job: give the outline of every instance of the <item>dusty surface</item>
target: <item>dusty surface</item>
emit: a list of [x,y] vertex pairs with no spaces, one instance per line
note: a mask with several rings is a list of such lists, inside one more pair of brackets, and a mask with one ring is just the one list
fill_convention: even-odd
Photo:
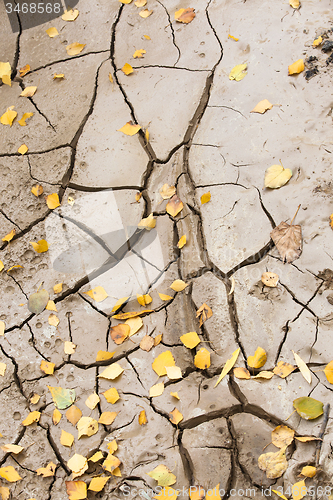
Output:
[[[8,366],[0,381],[1,445],[13,443],[26,447],[18,456],[1,452],[1,467],[13,465],[23,480],[13,483],[2,480],[14,499],[59,500],[67,498],[65,482],[72,478],[67,462],[75,452],[89,458],[99,449],[106,456],[108,442],[117,439],[121,477],[112,476],[98,498],[136,497],[141,487],[153,497],[157,482],[146,474],[162,463],[176,475],[175,489],[200,485],[206,490],[220,484],[222,497],[251,498],[270,496],[269,485],[280,486],[288,498],[303,465],[315,463],[315,444],[296,441],[287,449],[288,469],[280,479],[269,480],[256,463],[275,426],[286,423],[300,435],[318,436],[323,417],[309,422],[292,413],[294,399],[306,395],[328,404],[333,390],[321,369],[333,358],[332,329],[333,286],[332,253],[333,234],[328,221],[332,208],[331,156],[332,152],[332,69],[319,59],[319,74],[307,82],[303,74],[289,77],[287,66],[298,59],[323,54],[311,42],[332,24],[331,1],[304,0],[295,12],[286,1],[250,0],[194,0],[190,2],[147,0],[153,15],[143,20],[135,4],[124,5],[115,0],[102,0],[97,4],[84,0],[77,3],[80,14],[74,23],[59,19],[13,34],[2,3],[0,7],[0,60],[11,64],[15,78],[11,86],[0,86],[0,114],[13,105],[21,118],[22,112],[34,112],[26,127],[0,125],[0,207],[1,239],[15,227],[17,233],[11,243],[1,242],[0,258],[5,268],[0,274],[1,319],[7,325],[0,341],[0,361]],[[284,379],[275,376],[270,380],[240,380],[230,374],[214,389],[218,374],[237,347],[241,350],[236,366],[243,366],[259,345],[267,351],[266,371],[281,361],[294,362],[292,350],[297,352],[313,371],[310,386],[297,370]],[[47,385],[75,389],[77,408],[97,420],[103,411],[119,412],[113,425],[100,425],[97,434],[78,440],[77,430],[66,418],[64,409],[58,426],[51,423],[54,405]],[[110,338],[110,327],[120,322],[110,312],[119,298],[130,297],[122,311],[139,311],[136,294],[149,293],[153,299],[139,332],[118,347]],[[303,255],[292,264],[283,264],[270,238],[270,230],[283,220],[289,221],[301,203],[297,221],[303,228]],[[184,377],[176,381],[161,377],[166,389],[160,397],[149,398],[149,390],[159,379],[151,366],[156,356],[169,349]],[[332,460],[333,425],[329,418],[320,457],[321,474],[305,484],[319,486],[318,497],[328,496],[333,469]],[[42,285],[56,304],[59,327],[48,325],[49,310],[35,316],[27,308],[28,297]],[[279,160],[294,173],[288,184],[277,190],[262,189],[265,169]],[[185,207],[176,218],[169,216],[159,191],[164,183],[174,185]],[[139,222],[153,212],[157,229],[145,233],[132,250],[125,246]],[[37,182],[43,186],[45,195],[58,192],[62,206],[49,211],[43,196],[37,199],[30,191]],[[183,7],[195,7],[196,17],[189,25],[174,22],[174,12]],[[211,354],[211,366],[203,371],[194,366],[194,354],[204,346]],[[125,370],[114,382],[97,376],[115,361]],[[182,344],[180,335],[196,330],[202,342],[191,351]],[[162,342],[147,353],[138,346],[145,334],[155,337],[163,333]],[[240,83],[227,78],[234,65],[248,63],[248,74]],[[276,272],[281,278],[277,288],[266,288],[259,279],[264,271]],[[143,126],[141,131],[130,138],[117,130],[130,120]],[[110,296],[98,304],[84,292],[101,285]],[[200,327],[195,311],[205,302],[214,314]],[[267,99],[276,106],[263,115],[250,112],[261,99]],[[75,41],[87,44],[78,56],[68,56],[64,47]],[[45,479],[35,472],[52,461],[57,465],[55,475]],[[33,410],[41,411],[40,421],[25,428],[20,422]],[[45,238],[51,248],[38,255],[29,243]],[[112,386],[119,390],[120,400],[109,404],[102,394]],[[73,448],[59,444],[62,429],[75,435]],[[99,462],[79,478],[87,483],[102,471]],[[93,411],[85,405],[86,398],[95,391],[102,399]],[[47,375],[39,369],[42,359],[55,363],[54,375]],[[39,88],[31,99],[18,97],[23,88],[33,84]],[[176,407],[184,417],[178,425],[171,424],[169,414]],[[189,284],[178,294],[169,287],[176,278]],[[95,362],[99,350],[114,352],[113,359]],[[64,354],[65,340],[78,345],[73,355]],[[20,80],[17,69],[29,63],[32,69]],[[56,26],[60,35],[51,40],[44,30]],[[144,409],[149,423],[140,427],[137,416]],[[135,71],[127,77],[120,69],[129,62]],[[202,206],[200,196],[210,190],[212,200]],[[180,251],[176,246],[180,237],[185,234],[188,242]],[[16,151],[23,142],[30,148],[23,157]],[[132,59],[136,49],[146,49],[144,58]],[[53,73],[65,73],[65,80],[53,81]],[[63,291],[55,295],[53,285],[63,282]],[[163,303],[157,292],[170,295],[173,299]],[[33,393],[41,396],[37,405],[30,402]],[[169,394],[178,391],[180,401]],[[278,450],[271,444],[266,451]],[[137,203],[134,195],[143,194]]]

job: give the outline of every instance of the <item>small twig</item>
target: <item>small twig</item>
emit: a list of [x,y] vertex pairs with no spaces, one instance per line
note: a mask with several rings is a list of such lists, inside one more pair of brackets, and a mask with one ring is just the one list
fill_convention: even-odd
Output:
[[291,226],[294,220],[295,219],[298,212],[301,206],[301,203],[298,207],[296,212],[292,220],[291,221],[290,226]]
[[330,405],[329,403],[325,405],[323,414],[324,416],[320,432],[318,438],[321,440],[317,442],[316,447],[316,457],[315,464],[317,468],[319,464],[320,455],[323,441],[323,438],[327,425],[329,417],[330,409]]

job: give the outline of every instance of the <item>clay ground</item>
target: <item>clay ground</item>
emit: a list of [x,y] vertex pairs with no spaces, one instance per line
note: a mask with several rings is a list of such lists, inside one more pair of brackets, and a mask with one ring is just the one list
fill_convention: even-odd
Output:
[[[88,498],[126,498],[127,485],[134,499],[142,487],[152,497],[158,482],[146,474],[162,463],[177,477],[173,489],[201,485],[206,491],[219,483],[225,498],[262,498],[262,487],[281,486],[287,498],[304,465],[315,465],[316,442],[304,443],[296,440],[287,448],[288,469],[280,479],[268,479],[257,463],[276,425],[286,424],[300,436],[318,436],[324,417],[309,422],[293,412],[293,399],[309,395],[325,404],[331,401],[332,388],[322,370],[333,358],[332,326],[333,280],[333,233],[328,221],[332,211],[332,72],[321,51],[312,47],[313,40],[332,25],[332,1],[304,0],[296,11],[286,1],[252,0],[194,0],[190,2],[147,0],[152,15],[143,20],[133,2],[126,6],[115,0],[78,1],[79,16],[73,23],[58,19],[13,33],[2,3],[0,7],[0,60],[12,64],[14,82],[0,87],[0,115],[11,105],[19,114],[11,127],[0,124],[0,204],[1,238],[15,228],[16,234],[10,243],[1,242],[1,319],[6,325],[0,340],[0,362],[7,365],[0,382],[1,446],[12,443],[25,447],[19,455],[1,451],[1,467],[13,466],[22,479],[16,482],[1,481],[15,500],[68,499],[65,482],[73,479],[67,461],[76,453],[88,458],[101,449],[105,458],[110,441],[117,439],[121,478],[103,470],[100,462],[89,462],[89,469],[76,479],[87,483],[97,475],[111,476],[101,493],[88,492]],[[280,360],[295,364],[292,349],[299,354],[313,372],[310,385],[298,370],[283,378],[240,380],[230,373],[214,388],[223,366],[239,346],[240,353],[235,366],[243,366],[259,345],[268,352],[264,370],[272,370]],[[62,418],[56,426],[51,420],[55,407],[48,386],[75,389],[75,405],[86,415],[98,420],[102,412],[119,412],[112,425],[99,424],[97,434],[80,437],[61,409]],[[283,264],[269,234],[280,221],[290,221],[300,203],[297,219],[303,230],[303,254],[291,264]],[[110,338],[110,328],[123,321],[113,318],[112,308],[119,298],[130,297],[119,312],[141,311],[135,294],[150,294],[152,301],[142,316],[143,327],[119,346]],[[328,487],[333,470],[331,450],[333,427],[329,417],[320,455],[320,472],[304,484]],[[42,285],[56,305],[59,326],[49,325],[49,309],[37,315],[28,311],[28,299]],[[289,182],[278,190],[263,189],[265,169],[280,161],[294,173]],[[180,380],[158,377],[151,364],[162,352],[170,350],[183,375]],[[159,191],[164,183],[174,186],[185,207],[176,217],[169,216]],[[307,81],[303,73],[288,77],[288,64],[317,55],[319,74]],[[126,250],[126,242],[140,221],[153,212],[157,226]],[[195,7],[196,18],[189,24],[176,23],[174,13],[184,7]],[[195,352],[204,347],[210,352],[210,368],[200,369],[194,365]],[[113,381],[97,376],[116,361],[125,371]],[[186,349],[179,336],[195,331],[202,341],[195,349]],[[163,335],[161,343],[148,352],[139,348],[142,337]],[[239,82],[228,80],[232,67],[247,62],[247,75]],[[265,270],[280,275],[277,288],[264,287],[260,278]],[[201,327],[195,312],[205,303],[214,313]],[[99,303],[84,293],[100,285],[109,296]],[[264,114],[249,113],[260,100],[267,99],[275,106]],[[130,137],[117,130],[131,120],[143,128]],[[87,45],[80,54],[68,57],[65,46],[76,41]],[[62,205],[50,211],[44,196],[57,192]],[[56,466],[55,475],[45,478],[35,472],[52,461]],[[29,242],[47,239],[49,251],[37,254]],[[103,393],[114,386],[121,397],[115,404],[108,403]],[[149,397],[149,389],[161,380],[166,384],[162,396]],[[24,427],[22,422],[32,410],[41,412],[40,421]],[[62,429],[75,436],[72,448],[59,443]],[[32,98],[19,97],[23,87],[36,85],[38,90]],[[46,375],[40,368],[42,360],[55,363],[54,374]],[[101,401],[92,411],[84,402],[95,392]],[[176,407],[184,418],[176,425],[170,421],[170,412]],[[189,285],[178,293],[169,287],[177,278]],[[25,111],[34,113],[25,127],[16,123]],[[115,353],[111,359],[95,361],[98,350]],[[66,340],[77,345],[71,356],[63,351]],[[126,62],[135,68],[128,77],[120,70]],[[30,192],[39,183],[45,192],[38,198]],[[44,30],[55,26],[60,34],[51,39]],[[17,71],[28,63],[31,69],[22,79]],[[201,195],[210,191],[212,200],[201,205]],[[147,425],[139,425],[138,415],[146,411]],[[187,244],[180,250],[176,243],[186,234]],[[16,152],[23,143],[29,147],[25,156]],[[146,51],[143,58],[132,58],[138,48]],[[53,286],[63,282],[62,292],[54,293]],[[53,74],[65,74],[65,79],[53,80]],[[41,396],[37,404],[30,402],[34,394]],[[159,293],[172,296],[168,301],[161,300]],[[265,452],[279,451],[271,444]],[[169,393],[178,392],[179,401]]]

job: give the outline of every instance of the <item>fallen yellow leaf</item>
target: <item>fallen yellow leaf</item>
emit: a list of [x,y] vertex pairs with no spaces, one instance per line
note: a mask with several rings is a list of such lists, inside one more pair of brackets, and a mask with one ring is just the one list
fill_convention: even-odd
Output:
[[107,482],[110,478],[110,476],[106,477],[93,477],[89,485],[88,490],[90,490],[96,492],[100,492],[104,487]]
[[177,380],[181,378],[182,378],[182,373],[180,367],[174,366],[167,366],[165,367],[167,375],[170,380]]
[[152,386],[149,391],[149,397],[157,397],[161,395],[164,391],[164,385],[163,381]]
[[0,470],[0,476],[10,482],[16,482],[22,479],[14,468],[13,466],[7,466],[5,467],[1,467]]
[[30,65],[28,64],[26,65],[20,69],[19,68],[20,77],[22,77],[30,71]]
[[133,122],[132,121],[128,121],[124,126],[119,129],[116,130],[119,131],[125,134],[125,135],[132,136],[136,134],[141,128],[141,126],[137,124],[133,124]]
[[238,367],[233,369],[233,373],[236,378],[243,379],[250,379],[251,377],[250,373],[246,368],[242,367]]
[[300,5],[300,1],[298,0],[289,0],[289,1],[290,7],[291,5],[294,9],[298,9]]
[[54,326],[56,327],[58,326],[60,321],[58,317],[54,314],[53,313],[51,314],[50,315],[48,319],[48,324],[49,322],[50,326]]
[[85,403],[88,408],[92,410],[95,408],[100,401],[100,397],[95,393],[93,393],[86,399]]
[[24,420],[22,423],[23,426],[28,426],[35,422],[38,422],[40,418],[41,414],[39,411],[33,411],[28,414],[28,415]]
[[205,303],[200,306],[196,313],[196,318],[199,318],[199,322],[200,328],[203,324],[203,323],[211,317],[212,317],[213,313],[210,307]]
[[170,419],[170,420],[173,424],[177,425],[183,420],[183,416],[181,412],[176,408],[174,408],[174,410],[169,413]]
[[176,194],[172,196],[172,197],[168,202],[166,206],[166,212],[173,217],[175,217],[180,213],[183,208],[183,203]]
[[67,21],[73,21],[78,17],[79,13],[80,12],[76,9],[71,9],[69,10],[65,10],[64,14],[62,16],[62,20]]
[[11,66],[9,62],[3,63],[5,62],[0,62],[0,78],[1,78],[3,83],[8,85],[11,86]]
[[127,325],[130,327],[130,331],[128,336],[130,337],[136,333],[142,328],[143,324],[142,318],[138,317],[133,317],[135,318],[130,318],[125,321],[125,325]]
[[281,476],[287,469],[288,465],[285,454],[285,447],[275,453],[271,452],[264,454],[260,455],[258,459],[258,465],[260,469],[266,471],[267,478],[271,479],[275,479]]
[[146,52],[144,49],[138,49],[140,50],[136,50],[133,55],[133,58],[142,58]]
[[70,447],[73,445],[74,440],[74,436],[70,433],[66,432],[67,431],[62,430],[60,440],[61,445],[65,446]]
[[145,39],[150,40],[151,40],[151,37],[148,35],[143,35]]
[[185,346],[190,349],[192,349],[197,346],[200,342],[200,339],[197,333],[195,332],[190,332],[181,336],[180,339]]
[[304,71],[304,63],[303,59],[299,59],[292,64],[288,66],[288,75],[298,74]]
[[247,73],[246,68],[247,70],[247,65],[246,63],[244,64],[236,65],[231,71],[229,75],[229,79],[231,80],[240,81],[245,77]]
[[85,435],[89,437],[97,433],[98,431],[98,422],[94,419],[90,417],[84,416],[83,415],[77,423],[78,435],[78,439]]
[[62,417],[62,415],[60,411],[56,408],[53,412],[52,417],[53,424],[56,425],[59,423]]
[[77,42],[73,42],[75,43],[69,44],[66,48],[67,54],[70,55],[70,56],[79,54],[83,50],[86,45],[87,44],[81,44]]
[[270,380],[274,375],[274,373],[270,371],[266,371],[264,370],[260,372],[255,376],[252,378],[257,379],[263,379]]
[[21,92],[20,96],[25,97],[31,97],[35,94],[37,90],[37,86],[28,86]]
[[178,400],[180,400],[180,398],[178,394],[178,392],[170,392],[170,395]]
[[145,10],[140,11],[139,15],[143,18],[146,18],[150,16],[153,12],[154,11],[150,11],[147,9],[143,9]]
[[30,399],[30,403],[33,404],[33,405],[38,403],[40,399],[41,396],[35,393],[34,393],[32,397]]
[[26,126],[27,124],[26,125],[26,120],[34,115],[34,113],[30,112],[28,113],[24,113],[22,117],[18,122],[20,126]]
[[237,38],[229,34],[228,33],[228,38],[233,39],[235,41],[239,41],[239,38]]
[[170,288],[177,292],[183,291],[188,285],[183,280],[177,279],[170,285]]
[[268,110],[272,109],[273,106],[267,99],[265,99],[261,101],[253,108],[254,109],[250,112],[253,113],[253,112],[262,114],[266,112]]
[[50,375],[54,373],[55,364],[54,363],[43,360],[41,362],[40,369],[45,373],[49,375]]
[[115,312],[130,298],[128,297],[125,297],[118,299],[114,306],[113,307],[111,312]]
[[80,419],[82,415],[82,413],[80,409],[74,405],[72,405],[67,411],[65,415],[66,415],[67,420],[73,425],[75,426]]
[[115,352],[111,352],[99,350],[96,356],[96,362],[101,361],[107,360],[112,358],[114,356]]
[[307,493],[307,489],[305,485],[305,481],[303,480],[302,480],[292,485],[292,494],[293,500],[301,500]]
[[22,155],[23,155],[28,151],[28,147],[24,144],[22,145],[18,148],[18,152]]
[[113,341],[118,345],[123,343],[125,339],[129,336],[130,330],[130,329],[129,325],[125,324],[119,324],[112,327],[111,327],[110,331],[110,335]]
[[240,347],[233,352],[233,353],[231,358],[227,360],[227,361],[214,387],[216,387],[224,377],[224,376],[228,374],[229,372],[233,367],[236,361],[240,351]]
[[165,199],[169,199],[176,193],[176,189],[175,186],[169,186],[168,184],[164,184],[160,189],[159,192],[161,196],[165,201]]
[[99,373],[98,377],[107,379],[109,380],[113,380],[120,376],[123,372],[124,370],[118,363],[114,363],[107,367],[100,375]]
[[314,477],[317,471],[316,467],[312,466],[304,466],[301,471],[301,475],[305,476],[306,477],[310,477],[310,478]]
[[100,423],[104,425],[111,425],[115,419],[118,413],[119,412],[103,412],[100,417],[98,421],[98,423]]
[[167,374],[166,367],[169,366],[167,367],[175,366],[175,360],[170,350],[162,352],[160,355],[158,355],[152,364],[152,369],[156,372],[158,376],[163,376]]
[[320,36],[314,40],[312,45],[314,46],[312,47],[316,47],[320,45],[321,44],[323,40],[321,36]]
[[275,273],[270,272],[266,272],[262,274],[261,279],[261,280],[263,284],[269,287],[276,287],[279,281],[279,276]]
[[147,0],[138,0],[133,3],[137,6],[135,7],[139,7],[138,8],[145,6],[147,2]]
[[296,363],[302,375],[307,382],[311,385],[311,379],[312,381],[311,372],[306,364],[297,353],[292,350]]
[[190,23],[195,17],[196,16],[194,8],[185,8],[187,9],[182,8],[175,12],[175,20],[186,24]]
[[148,421],[147,418],[145,410],[142,410],[139,415],[138,419],[139,425],[146,425]]
[[212,193],[208,192],[204,194],[203,194],[200,199],[201,200],[201,204],[205,204],[209,202],[211,199],[211,194]]
[[5,241],[10,242],[12,240],[16,233],[16,230],[14,229],[9,233],[3,238],[2,237],[2,241]]
[[160,464],[152,471],[146,474],[158,482],[158,486],[164,486],[162,487],[169,486],[175,484],[177,479],[175,475],[169,470],[169,468],[162,464]]
[[5,363],[0,362],[0,375],[3,376],[5,375],[5,373],[7,366]]
[[94,454],[94,455],[89,458],[88,457],[88,461],[91,461],[95,463],[100,460],[104,458],[103,453],[100,451],[99,451]]
[[0,117],[0,121],[2,124],[12,126],[13,122],[17,115],[17,113],[18,112],[14,111],[13,112],[14,106],[10,106],[12,107],[7,108],[6,112]]
[[52,311],[58,312],[57,311],[57,309],[54,301],[52,300],[48,300],[47,304],[45,309]]
[[164,294],[158,293],[161,300],[165,301],[172,300],[173,298],[172,296]]
[[66,489],[68,496],[69,500],[82,500],[87,498],[87,486],[85,482],[83,481],[65,481],[66,485]]
[[56,468],[56,464],[55,464],[52,462],[51,462],[44,468],[40,468],[36,470],[37,474],[38,475],[42,475],[42,477],[47,478],[45,477],[50,477],[54,476]]
[[108,295],[105,290],[102,286],[98,286],[93,289],[83,293],[87,294],[90,297],[97,302],[101,302],[105,300],[108,296]]
[[76,348],[76,344],[70,341],[65,341],[64,344],[64,350],[65,354],[69,355],[74,354]]
[[179,240],[177,244],[177,246],[179,249],[183,248],[186,243],[186,235],[183,235]]
[[279,425],[271,432],[271,436],[272,442],[276,447],[280,448],[284,448],[290,445],[294,439],[295,431],[284,425]]
[[280,361],[279,361],[276,366],[273,370],[274,374],[275,374],[282,378],[285,378],[296,369],[296,367],[286,362]]
[[122,68],[122,72],[123,71],[125,75],[128,75],[134,72],[133,68],[130,64],[126,63],[125,64]]
[[121,313],[119,313],[113,316],[114,319],[118,319],[125,320],[139,316],[140,316],[147,313],[153,312],[153,310],[145,309],[144,310],[131,312]]
[[67,464],[73,475],[73,478],[77,477],[81,475],[88,469],[88,465],[86,457],[83,456],[76,453],[68,460]]
[[149,231],[150,230],[156,227],[156,219],[154,218],[152,212],[147,218],[143,218],[140,222],[139,221],[138,228],[143,228]]
[[55,73],[53,77],[54,80],[61,80],[65,78],[65,75],[63,74],[57,74]]
[[113,387],[104,392],[103,394],[107,401],[108,402],[112,404],[114,404],[120,399],[119,394],[116,388]]
[[32,246],[37,253],[43,253],[47,251],[49,247],[47,241],[43,239],[41,241],[40,239],[37,243],[35,242],[30,242]]
[[[4,269],[4,265],[2,261],[0,261],[0,272]],[[1,336],[1,332],[0,334]]]
[[210,360],[210,355],[209,351],[205,348],[204,348],[199,349],[199,350],[195,356],[194,361],[195,366],[200,369],[204,369],[209,368],[211,363]]
[[247,363],[249,367],[257,369],[262,367],[266,362],[267,360],[267,355],[265,351],[265,350],[260,347],[258,347],[255,352],[254,356],[249,356],[247,360]]
[[53,38],[59,35],[57,28],[53,27],[52,27],[45,30],[46,32],[50,38]]
[[140,305],[144,306],[152,302],[152,299],[150,295],[149,294],[141,295],[137,294],[137,300]]
[[266,188],[276,189],[281,187],[285,185],[289,180],[292,176],[292,170],[287,168],[286,169],[281,165],[273,165],[267,169],[265,173],[265,177],[264,184]]
[[330,384],[333,384],[333,360],[327,364],[324,370],[325,375],[327,379]]
[[43,194],[44,191],[42,186],[38,184],[36,184],[36,185],[32,187],[31,192],[33,194],[37,197],[38,197],[42,194]]
[[60,206],[59,198],[57,193],[52,193],[54,194],[51,194],[46,197],[46,201],[48,208],[52,210]]
[[24,447],[18,445],[12,444],[8,444],[1,446],[1,449],[7,453],[19,454],[20,452],[24,450]]

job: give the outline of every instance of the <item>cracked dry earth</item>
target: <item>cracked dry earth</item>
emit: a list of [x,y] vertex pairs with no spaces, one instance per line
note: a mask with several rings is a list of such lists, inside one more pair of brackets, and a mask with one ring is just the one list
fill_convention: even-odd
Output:
[[[332,20],[330,0],[305,0],[297,12],[287,2],[192,0],[188,6],[177,0],[147,2],[154,14],[142,20],[135,5],[103,0],[98,3],[80,0],[77,6],[80,13],[75,23],[65,23],[60,17],[44,25],[12,33],[4,8],[0,6],[0,59],[11,63],[14,77],[18,69],[30,63],[31,72],[0,88],[1,114],[12,104],[19,113],[34,112],[26,127],[1,125],[0,149],[1,201],[1,238],[15,228],[17,233],[10,244],[2,243],[0,257],[6,269],[0,274],[1,317],[7,327],[0,341],[0,361],[7,365],[0,392],[2,444],[13,443],[26,447],[18,456],[1,451],[1,467],[13,465],[23,479],[15,483],[2,482],[16,499],[67,499],[65,482],[72,478],[67,462],[74,452],[89,457],[99,449],[106,456],[108,442],[117,439],[121,477],[112,476],[97,498],[126,498],[126,484],[135,498],[140,487],[151,493],[158,483],[146,474],[162,463],[178,477],[173,489],[198,485],[207,490],[219,484],[227,497],[263,497],[263,488],[282,486],[284,491],[298,480],[301,466],[314,463],[316,444],[296,441],[287,449],[288,469],[280,479],[269,480],[256,463],[275,426],[286,423],[300,435],[318,436],[323,418],[306,422],[293,412],[293,399],[307,395],[328,404],[333,391],[321,369],[333,358],[332,329],[333,276],[332,265],[332,231],[328,223],[333,192],[330,178],[332,109],[330,69],[306,82],[302,74],[289,78],[287,65],[314,52],[312,41]],[[292,349],[300,355],[313,372],[310,386],[297,369],[285,379],[275,376],[270,380],[240,380],[229,375],[214,389],[218,374],[235,349],[241,348],[236,366],[246,366],[246,359],[259,345],[267,351],[267,371],[279,361],[293,362]],[[100,425],[95,435],[77,440],[77,431],[64,415],[58,425],[51,423],[54,406],[48,386],[76,389],[76,405],[84,415],[98,419],[103,411],[119,412],[112,426]],[[153,300],[143,318],[144,327],[118,347],[110,338],[110,327],[119,323],[110,312],[119,298],[129,296],[122,312],[140,310],[135,294],[149,293]],[[301,202],[297,220],[303,231],[303,254],[292,264],[283,264],[269,236],[273,226],[291,218]],[[176,382],[164,376],[165,390],[160,397],[149,398],[149,389],[158,381],[151,362],[166,349],[171,351],[184,377]],[[27,299],[42,284],[56,304],[59,327],[48,325],[49,310],[35,316],[27,309]],[[331,449],[333,426],[329,417],[320,455],[321,474],[305,483],[329,487],[333,468]],[[264,171],[279,160],[294,172],[290,182],[279,190],[262,190]],[[176,218],[169,216],[158,191],[164,183],[174,185],[185,207]],[[58,193],[62,206],[49,211],[43,197],[37,199],[30,190],[38,182],[47,194]],[[132,244],[138,222],[153,212],[157,228]],[[211,366],[204,371],[194,367],[194,354],[204,345],[211,353]],[[177,8],[195,7],[196,17],[188,26],[173,21]],[[110,364],[117,361],[124,371],[114,382],[97,377]],[[181,344],[180,335],[196,330],[202,342],[192,351]],[[241,82],[229,81],[229,70],[246,61],[249,72]],[[162,342],[147,353],[139,348],[140,339],[163,334]],[[279,274],[278,288],[265,288],[259,279],[266,270]],[[110,297],[98,304],[84,293],[102,285]],[[264,98],[277,105],[263,116],[249,111]],[[214,315],[200,327],[195,313],[206,302]],[[87,44],[81,55],[68,57],[64,47],[75,41]],[[130,119],[143,129],[131,138],[118,131]],[[35,472],[52,461],[57,465],[54,477],[44,478]],[[100,462],[91,466],[79,479],[88,482],[102,471]],[[76,437],[72,449],[59,444],[62,428]],[[29,241],[48,240],[49,252],[35,254]],[[122,398],[112,406],[102,393],[114,386]],[[40,422],[24,427],[23,420],[33,409],[41,412]],[[31,99],[18,98],[23,87],[36,84],[38,91]],[[54,375],[47,375],[39,369],[42,359],[55,363]],[[84,402],[94,391],[102,398],[92,412]],[[169,287],[175,279],[182,279],[189,285],[178,294]],[[168,415],[176,406],[184,418],[176,427]],[[114,352],[113,359],[95,362],[98,350]],[[64,340],[78,345],[73,355],[64,354]],[[140,427],[137,416],[144,408],[149,423]],[[44,30],[54,25],[61,34],[54,40]],[[120,69],[128,61],[135,72],[126,77]],[[144,59],[132,59],[135,49],[146,49]],[[201,206],[200,196],[210,190],[211,202]],[[176,246],[180,237],[185,234],[188,242],[180,251]],[[16,150],[24,142],[30,150],[22,157]],[[54,295],[53,285],[63,282],[63,291]],[[53,81],[53,73],[65,73],[65,80]],[[35,406],[30,400],[33,393],[42,396]],[[157,292],[173,296],[164,303]],[[151,136],[147,144],[143,130],[147,127]],[[239,38],[238,43],[228,37],[228,33]],[[179,401],[169,394],[178,391]],[[23,266],[6,272],[12,265]],[[272,444],[266,451],[277,451]]]

